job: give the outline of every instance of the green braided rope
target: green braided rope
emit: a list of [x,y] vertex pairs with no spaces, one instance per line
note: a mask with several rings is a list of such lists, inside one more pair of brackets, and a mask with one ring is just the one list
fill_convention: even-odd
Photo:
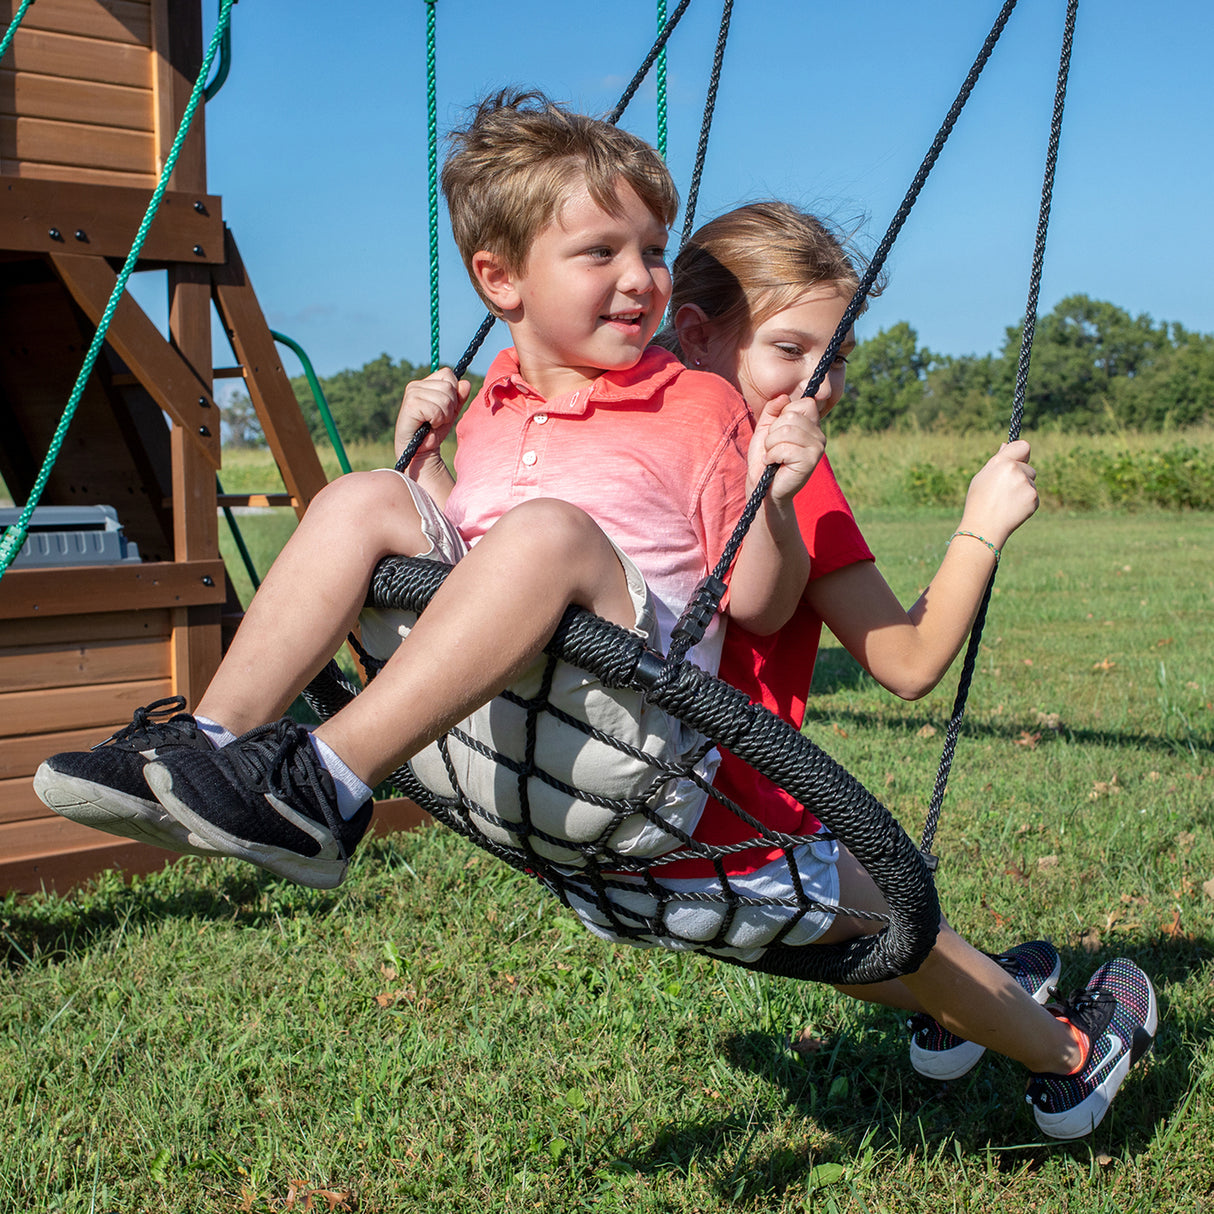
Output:
[[428,214],[429,220],[430,294],[430,368],[433,372],[440,365],[439,284],[439,237],[436,72],[436,0],[425,0],[427,7],[426,53],[427,87]]
[[[667,154],[667,87],[666,80],[667,52],[664,45],[658,56],[656,65],[657,113],[657,150],[665,161]],[[657,0],[657,28],[660,34],[666,23],[666,0]]]
[[25,13],[34,0],[23,0],[18,10],[6,31],[3,38],[0,42],[0,60],[6,54]]
[[216,53],[228,24],[233,0],[221,0],[218,23],[156,188],[85,357],[83,365],[28,500],[17,521],[7,529],[0,544],[0,578],[5,573],[25,542],[30,519],[44,490],[90,375],[102,348],[106,333],[146,239],[149,228],[156,215],[203,92]]

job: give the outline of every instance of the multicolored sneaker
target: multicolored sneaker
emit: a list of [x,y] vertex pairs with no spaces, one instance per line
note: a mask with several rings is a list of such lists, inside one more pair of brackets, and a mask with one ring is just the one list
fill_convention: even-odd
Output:
[[[913,1016],[906,1022],[912,1033],[909,1048],[912,1066],[921,1075],[943,1081],[959,1078],[973,1068],[985,1051],[984,1047],[953,1034],[928,1015],[921,1013]],[[1055,948],[1047,941],[1035,941],[1022,944],[992,957],[1025,990],[1039,1003],[1044,1004],[1052,995],[1061,971],[1061,961]]]
[[1091,1133],[1102,1120],[1131,1067],[1151,1048],[1158,1023],[1158,1008],[1152,985],[1144,972],[1130,960],[1116,958],[1098,969],[1083,990],[1069,999],[1057,1012],[1060,1018],[1079,1028],[1091,1041],[1086,1061],[1077,1075],[1037,1074],[1030,1079],[1026,1099],[1033,1107],[1037,1125],[1045,1134],[1058,1139],[1075,1139]]
[[350,855],[370,823],[373,803],[369,798],[349,821],[339,815],[334,783],[312,746],[307,729],[287,717],[253,730],[211,753],[182,749],[168,750],[145,768],[146,782],[172,817],[222,854],[243,859],[300,884],[317,888],[334,888],[345,878]]
[[143,775],[147,761],[170,749],[215,752],[212,742],[199,730],[193,717],[184,712],[185,698],[176,695],[136,709],[131,723],[88,751],[56,753],[40,765],[34,777],[33,789],[44,804],[65,818],[111,834],[182,853],[213,855],[215,850],[171,817],[151,794]]

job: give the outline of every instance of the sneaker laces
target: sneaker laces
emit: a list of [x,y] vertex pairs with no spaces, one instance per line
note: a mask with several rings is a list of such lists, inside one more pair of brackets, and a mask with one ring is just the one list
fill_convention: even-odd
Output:
[[324,783],[325,769],[312,747],[305,728],[289,718],[283,719],[252,731],[241,739],[239,744],[224,748],[225,754],[250,782],[262,786],[286,801],[303,799],[307,810],[317,809],[336,842],[342,859],[349,859],[343,836],[344,821],[336,811],[331,796]]
[[[136,708],[131,722],[107,738],[91,747],[91,751],[110,744],[128,744],[133,749],[145,749],[148,743],[154,744],[167,734],[166,726],[184,713],[186,699],[179,695],[158,700],[146,706]],[[134,744],[137,737],[142,744]],[[159,721],[153,718],[168,718]]]

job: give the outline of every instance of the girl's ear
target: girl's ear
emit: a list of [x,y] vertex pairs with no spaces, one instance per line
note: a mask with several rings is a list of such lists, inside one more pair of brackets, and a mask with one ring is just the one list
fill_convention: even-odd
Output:
[[674,324],[680,347],[688,364],[694,366],[702,366],[709,362],[709,346],[713,331],[713,324],[704,311],[699,305],[687,303],[681,306],[676,313]]
[[515,281],[515,275],[508,269],[497,255],[485,250],[479,250],[472,256],[472,273],[483,295],[498,312],[504,316],[521,306],[521,300]]

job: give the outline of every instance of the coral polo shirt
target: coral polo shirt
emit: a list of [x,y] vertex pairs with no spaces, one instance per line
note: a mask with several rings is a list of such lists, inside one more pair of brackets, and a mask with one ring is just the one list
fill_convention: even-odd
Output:
[[[636,365],[625,371],[606,371],[583,388],[547,401],[521,378],[516,351],[507,348],[493,361],[482,389],[457,424],[456,482],[444,511],[469,543],[474,543],[504,512],[526,499],[557,498],[581,507],[638,566],[656,600],[660,637],[650,641],[666,650],[672,628],[703,576],[715,565],[745,505],[746,452],[753,424],[743,398],[717,375],[687,369],[666,350],[650,346]],[[718,624],[689,656],[703,669],[716,672],[723,631]]]

